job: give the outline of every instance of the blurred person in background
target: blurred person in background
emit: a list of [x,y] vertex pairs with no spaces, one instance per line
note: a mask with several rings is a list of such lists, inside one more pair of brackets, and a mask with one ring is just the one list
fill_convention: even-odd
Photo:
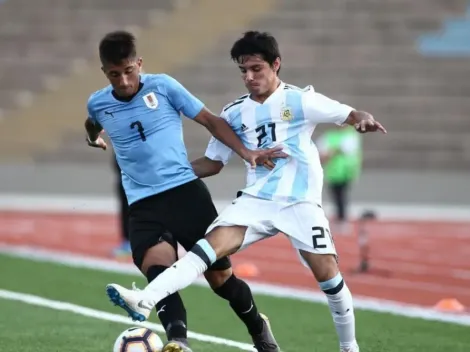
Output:
[[346,234],[349,228],[348,222],[349,193],[352,185],[358,178],[360,174],[362,163],[362,154],[361,137],[352,126],[336,126],[323,133],[316,143],[320,154],[320,158],[324,171],[325,182],[329,190],[331,199],[335,206],[336,213],[334,225],[335,227],[334,232],[341,234]]
[[115,184],[119,207],[120,237],[121,241],[120,245],[113,250],[113,255],[116,257],[127,257],[131,255],[131,248],[129,239],[128,218],[128,203],[126,195],[122,184],[121,175],[121,170],[118,164],[114,158],[113,161],[113,169],[115,173]]

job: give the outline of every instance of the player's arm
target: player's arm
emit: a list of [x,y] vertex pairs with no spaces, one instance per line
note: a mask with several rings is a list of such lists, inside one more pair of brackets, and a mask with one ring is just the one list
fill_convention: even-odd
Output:
[[85,127],[87,134],[89,140],[94,141],[99,137],[103,130],[102,126],[97,122],[92,121],[92,119],[88,118],[85,121]]
[[233,151],[227,146],[218,140],[214,137],[211,138],[206,149],[204,157],[195,160],[191,162],[191,164],[196,175],[201,178],[212,176],[220,173],[224,166],[228,163],[230,159],[233,155]]
[[224,165],[222,161],[213,160],[205,156],[192,161],[191,165],[197,177],[202,178],[209,177],[218,174],[223,169]]
[[348,116],[344,123],[355,127],[356,130],[361,133],[372,132],[380,131],[384,133],[387,133],[386,129],[382,125],[381,123],[375,120],[373,116],[369,113],[365,111],[352,110]]
[[222,118],[215,115],[206,108],[204,107],[198,115],[193,119],[197,122],[202,125],[216,138],[223,143],[229,147],[235,152],[242,158],[246,160],[248,155],[249,151],[243,144],[227,122]]
[[283,157],[277,153],[283,148],[279,147],[263,150],[258,150],[254,151],[246,148],[227,122],[222,118],[214,114],[206,108],[202,102],[194,96],[176,80],[165,74],[167,95],[175,109],[181,112],[186,116],[204,126],[213,136],[233,150],[242,158],[254,167],[259,163],[262,164],[269,156]]
[[107,146],[105,141],[100,137],[104,130],[100,123],[95,118],[91,108],[90,107],[90,101],[88,104],[88,117],[85,121],[84,126],[86,131],[87,137],[86,139],[89,146],[106,150]]
[[334,100],[312,90],[305,93],[303,97],[303,106],[308,118],[315,123],[334,123],[340,125],[348,124],[355,127],[356,130],[361,133],[380,131],[386,133],[385,129],[370,113],[363,111],[358,111],[347,105]]

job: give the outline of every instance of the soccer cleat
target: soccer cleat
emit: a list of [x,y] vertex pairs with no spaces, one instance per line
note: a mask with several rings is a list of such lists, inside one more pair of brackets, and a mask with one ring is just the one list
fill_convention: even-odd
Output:
[[163,348],[161,352],[192,352],[192,351],[189,347],[188,343],[186,339],[175,339],[168,341],[163,347]]
[[147,320],[152,310],[152,309],[143,303],[142,295],[140,290],[136,288],[134,282],[132,291],[117,284],[110,284],[106,286],[106,292],[110,300],[116,305],[120,307],[126,311],[133,321],[139,321],[141,322]]
[[270,325],[269,320],[264,314],[259,314],[263,320],[263,329],[261,333],[257,335],[252,335],[252,339],[254,344],[254,348],[259,352],[280,352],[280,349],[275,339]]
[[358,344],[356,343],[354,346],[350,347],[344,347],[340,348],[340,352],[360,352]]

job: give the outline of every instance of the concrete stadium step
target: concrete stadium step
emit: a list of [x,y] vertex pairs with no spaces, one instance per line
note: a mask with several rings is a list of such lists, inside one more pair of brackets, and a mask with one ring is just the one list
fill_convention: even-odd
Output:
[[[254,28],[271,31],[279,40],[283,57],[282,79],[295,85],[313,84],[317,90],[341,101],[370,111],[388,127],[390,134],[386,136],[368,136],[364,139],[366,168],[463,169],[470,153],[468,142],[469,121],[468,114],[470,106],[468,95],[470,91],[468,59],[439,59],[423,57],[416,50],[414,40],[424,32],[440,30],[443,21],[449,17],[462,15],[467,5],[467,0],[415,0],[331,0],[322,2],[305,0],[278,0],[274,11],[259,12],[244,21],[242,26],[233,24],[233,18],[211,16],[209,22],[226,28],[226,34],[214,35],[213,30],[205,32],[190,20],[181,21],[174,36],[191,34],[202,39],[206,32],[212,42],[191,51],[183,51],[184,45],[193,45],[190,41],[179,42],[179,46],[170,43],[165,51],[153,44],[158,41],[150,39],[145,43],[159,52],[145,52],[146,70],[171,68],[173,75],[206,103],[217,114],[223,105],[244,93],[238,70],[229,57],[230,45],[246,28]],[[103,28],[94,25],[95,15],[82,11],[75,12],[80,20],[74,21],[74,12],[66,11],[71,30],[80,37],[81,47],[86,47],[84,43],[96,41],[96,33],[113,24],[112,18],[104,16]],[[184,134],[190,158],[202,156],[209,138],[207,131],[190,121],[184,121]],[[81,135],[76,140],[69,136],[70,146],[57,152],[56,157],[47,156],[53,161],[69,157],[78,160],[96,158],[97,162],[106,156],[85,150]],[[39,28],[39,23],[33,21],[44,39],[44,46],[52,50],[48,41],[52,38],[67,38],[47,28]],[[204,5],[210,14],[209,0],[199,0],[202,7],[193,8],[193,17],[197,14],[207,21],[206,13],[198,12]],[[224,12],[237,15],[241,5],[230,3]],[[24,27],[11,27],[8,35],[21,37]],[[73,132],[71,125],[82,125],[75,116],[68,121],[68,129]],[[11,42],[2,37],[0,32],[0,45],[4,43],[15,52]],[[64,32],[64,20],[57,20],[59,31]],[[67,101],[74,109],[80,110],[76,102]],[[174,23],[168,23],[167,32],[176,27]],[[65,47],[65,39],[61,39],[64,45],[63,53],[73,49]],[[153,61],[164,62],[164,65],[152,65]],[[86,28],[81,29],[78,23],[87,23]],[[85,50],[93,53],[95,49],[90,46]],[[322,126],[315,133],[316,137],[323,130]],[[261,6],[258,1],[248,6]],[[16,0],[25,4],[25,0]]]
[[402,151],[390,150],[385,153],[381,151],[368,150],[364,152],[364,157],[367,161],[369,169],[392,170],[415,170],[423,173],[423,177],[427,171],[442,170],[464,171],[468,169],[470,161],[466,155],[461,153],[457,153],[452,151],[435,151],[428,153],[424,153],[421,151],[412,151],[414,150]]
[[[199,0],[176,12],[160,26],[156,26],[141,33],[139,37],[140,53],[144,58],[146,72],[164,72],[171,73],[183,64],[203,53],[215,43],[226,33],[242,31],[252,19],[265,14],[272,6],[274,2],[270,0],[260,0],[250,6],[250,14],[244,10],[249,4],[248,0],[235,3],[215,3],[211,0]],[[69,90],[66,94],[62,93],[61,100],[70,97],[67,101],[69,114],[67,123],[61,133],[68,132],[79,133],[81,137],[76,140],[80,145],[76,147],[69,146],[70,153],[58,147],[64,143],[62,138],[57,138],[53,146],[45,148],[41,145],[39,140],[25,145],[23,149],[24,154],[29,147],[36,146],[39,150],[35,152],[41,160],[60,162],[71,157],[79,158],[82,148],[83,125],[86,96],[87,89],[89,94],[101,86],[97,82],[102,81],[104,86],[104,78],[99,73],[99,64],[94,62],[95,69],[89,72],[85,70],[79,78],[80,82],[75,82],[69,78],[63,85]],[[208,140],[207,135],[203,128],[187,120],[185,124],[189,122],[200,131],[201,135],[198,139],[201,151],[197,149],[198,157],[204,152]],[[71,98],[72,94],[81,97],[81,101]],[[228,10],[231,15],[229,20],[225,15]],[[194,34],[200,39],[194,40]],[[62,105],[57,109],[64,110]],[[172,37],[166,34],[172,32]],[[69,137],[70,143],[75,143]],[[199,84],[198,91],[202,91]],[[188,149],[193,150],[190,144]],[[213,16],[218,12],[219,16]]]

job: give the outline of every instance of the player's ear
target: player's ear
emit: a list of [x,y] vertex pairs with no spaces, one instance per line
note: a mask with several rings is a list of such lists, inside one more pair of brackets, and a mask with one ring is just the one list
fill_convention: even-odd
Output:
[[278,56],[278,58],[276,58],[272,65],[273,70],[277,73],[279,72],[281,65],[281,60]]
[[136,62],[139,69],[143,68],[142,67],[143,61],[142,57],[139,57]]

